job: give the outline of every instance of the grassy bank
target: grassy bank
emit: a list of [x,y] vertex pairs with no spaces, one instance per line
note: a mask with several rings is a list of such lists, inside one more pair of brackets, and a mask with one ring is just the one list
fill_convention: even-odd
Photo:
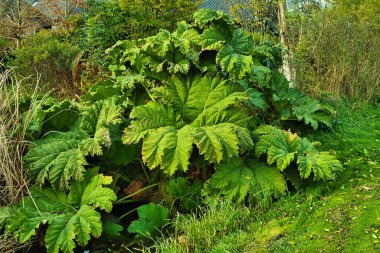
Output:
[[194,216],[179,216],[175,223],[175,235],[158,240],[155,245],[145,251],[170,252],[380,252],[380,246],[380,135],[380,107],[376,106],[341,103],[337,105],[338,115],[334,129],[327,132],[319,132],[307,137],[323,143],[323,148],[327,150],[336,150],[339,158],[344,164],[346,170],[339,175],[335,181],[325,183],[313,184],[276,202],[268,209],[249,209],[226,202],[220,202],[203,211],[198,219]]

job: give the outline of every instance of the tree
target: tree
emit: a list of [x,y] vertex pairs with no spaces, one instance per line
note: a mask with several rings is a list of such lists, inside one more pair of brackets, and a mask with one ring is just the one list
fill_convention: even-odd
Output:
[[81,10],[85,7],[85,0],[40,0],[34,4],[35,8],[45,15],[56,25],[64,25],[67,20],[69,16]]
[[226,5],[229,5],[228,8],[236,23],[248,30],[254,33],[259,33],[263,37],[269,34],[274,35],[278,35],[277,20],[278,19],[277,12],[278,6],[277,1],[265,0],[236,0],[234,5],[232,5],[229,0],[224,0]]
[[19,48],[21,40],[26,38],[27,35],[32,33],[41,26],[41,17],[40,13],[36,12],[29,3],[22,0],[2,0],[0,3],[0,36],[6,39],[10,39],[14,41],[16,45],[16,48]]

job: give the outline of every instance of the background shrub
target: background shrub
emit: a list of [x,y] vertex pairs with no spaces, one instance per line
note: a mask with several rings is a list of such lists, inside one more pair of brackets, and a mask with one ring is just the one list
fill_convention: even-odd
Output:
[[297,73],[296,82],[307,93],[319,96],[329,93],[340,97],[345,96],[364,101],[378,100],[380,92],[380,74],[378,70],[380,66],[380,20],[379,16],[380,6],[375,0],[358,1],[354,0],[339,0],[325,8],[317,8],[301,14],[297,12],[290,14],[288,26],[290,30],[289,39],[294,54],[293,65]]
[[38,79],[42,89],[45,90],[53,89],[57,91],[62,95],[72,96],[79,93],[80,89],[79,84],[74,81],[73,75],[73,71],[77,64],[76,59],[80,52],[79,48],[67,42],[62,42],[57,34],[50,31],[43,30],[27,39],[22,47],[14,52],[14,59],[10,62],[11,67],[14,67],[17,74],[24,77],[31,77],[33,81]]

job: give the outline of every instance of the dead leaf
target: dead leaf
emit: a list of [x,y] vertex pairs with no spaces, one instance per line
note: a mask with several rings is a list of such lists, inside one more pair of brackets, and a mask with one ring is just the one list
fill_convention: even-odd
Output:
[[293,139],[296,139],[298,135],[296,134],[298,133],[294,133],[294,135],[290,130],[290,128],[287,132],[287,133],[289,137],[289,139],[291,142],[295,140]]
[[140,192],[139,191],[143,189],[143,188],[147,186],[145,182],[142,180],[133,180],[128,186],[127,188],[123,189],[123,192],[127,195],[132,195],[131,198],[133,199],[137,199],[146,197],[152,194],[152,188],[147,189]]

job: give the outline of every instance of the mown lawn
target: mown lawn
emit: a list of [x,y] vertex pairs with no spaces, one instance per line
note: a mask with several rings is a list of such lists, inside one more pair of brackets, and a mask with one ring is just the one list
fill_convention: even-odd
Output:
[[300,191],[291,193],[275,203],[268,209],[250,209],[225,202],[218,203],[202,213],[198,218],[194,216],[179,216],[176,222],[174,235],[158,240],[154,247],[147,249],[147,251],[170,252],[380,252],[380,107],[376,106],[341,103],[336,106],[338,114],[334,129],[329,131],[322,131],[306,136],[316,141],[321,141],[323,150],[336,150],[337,155],[344,165],[345,171],[336,177],[335,181],[324,183],[313,183]]

